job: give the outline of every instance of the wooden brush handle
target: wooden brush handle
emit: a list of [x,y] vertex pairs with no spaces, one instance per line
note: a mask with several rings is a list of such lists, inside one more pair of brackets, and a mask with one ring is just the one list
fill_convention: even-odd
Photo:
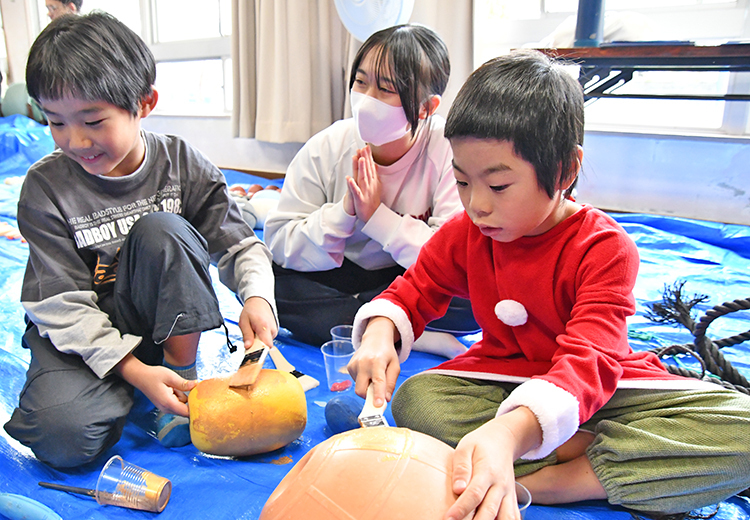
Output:
[[366,401],[360,416],[361,417],[377,415],[382,415],[387,406],[386,402],[382,405],[380,407],[376,407],[373,402],[374,398],[374,384],[371,382],[369,385],[367,390]]
[[288,362],[279,349],[275,347],[271,347],[269,353],[277,369],[288,372],[292,372],[296,369],[290,362]]

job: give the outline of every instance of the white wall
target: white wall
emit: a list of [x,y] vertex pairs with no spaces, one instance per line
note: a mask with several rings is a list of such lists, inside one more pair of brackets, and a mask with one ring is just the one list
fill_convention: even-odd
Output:
[[750,140],[726,138],[689,138],[674,136],[622,134],[607,132],[585,132],[583,171],[578,183],[578,200],[605,209],[626,212],[648,213],[738,224],[750,225]]

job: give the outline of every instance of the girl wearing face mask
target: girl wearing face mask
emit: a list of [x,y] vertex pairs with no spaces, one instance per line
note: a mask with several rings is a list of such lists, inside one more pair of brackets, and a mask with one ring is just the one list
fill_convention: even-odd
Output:
[[[349,86],[353,118],[339,121],[311,138],[302,148],[288,168],[277,209],[267,216],[264,231],[265,240],[273,254],[279,324],[293,332],[295,338],[317,346],[330,339],[330,327],[341,324],[351,324],[358,308],[378,294],[415,261],[421,247],[441,224],[462,208],[455,185],[450,144],[443,136],[444,118],[435,114],[448,81],[450,69],[447,47],[435,32],[421,25],[407,24],[382,30],[372,35],[360,48],[352,64]],[[430,324],[434,331],[466,333],[478,329],[467,301],[456,299],[447,316]],[[442,334],[423,339],[427,346],[439,339],[449,358],[464,349],[455,338]]]

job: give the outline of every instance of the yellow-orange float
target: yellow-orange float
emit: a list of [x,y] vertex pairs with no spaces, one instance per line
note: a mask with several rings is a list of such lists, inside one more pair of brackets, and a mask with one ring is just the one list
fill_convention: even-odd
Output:
[[199,383],[189,394],[188,402],[190,413],[190,432],[193,445],[199,450],[209,454],[233,456],[245,456],[269,452],[287,445],[298,438],[302,433],[307,423],[307,410],[304,390],[295,376],[279,370],[263,369],[254,384],[247,388],[233,388],[229,386],[229,377],[207,379]]

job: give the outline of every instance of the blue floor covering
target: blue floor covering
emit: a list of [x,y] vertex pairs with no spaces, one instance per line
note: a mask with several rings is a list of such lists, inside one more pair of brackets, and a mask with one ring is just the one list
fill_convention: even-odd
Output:
[[[162,520],[179,519],[256,520],[266,500],[282,478],[305,453],[331,435],[324,418],[324,406],[335,395],[321,386],[307,392],[308,423],[300,439],[272,453],[239,459],[206,456],[191,445],[176,449],[163,448],[153,435],[151,406],[142,396],[133,409],[121,440],[108,452],[85,467],[62,472],[38,462],[30,451],[0,430],[0,492],[24,495],[47,505],[65,519],[120,519],[153,518],[156,514],[109,506],[100,506],[91,498],[40,488],[37,483],[42,480],[93,489],[104,461],[116,454],[173,482],[171,501],[158,517]],[[730,300],[750,298],[750,231],[749,227],[639,214],[618,214],[614,216],[637,242],[641,256],[641,268],[635,292],[639,311],[629,322],[633,349],[648,349],[693,341],[687,329],[651,322],[645,318],[649,303],[660,301],[664,287],[679,279],[686,280],[685,291],[709,295],[711,300],[695,308],[699,315],[715,305]],[[18,299],[28,250],[23,242],[0,237],[0,424],[4,424],[12,412],[25,379],[30,355],[20,347],[24,313]],[[29,165],[53,148],[48,129],[20,116],[0,118],[0,221],[15,226],[16,205],[20,188],[19,182]],[[631,515],[600,500],[557,507],[530,506],[526,520],[630,519]],[[198,368],[201,379],[232,372],[240,362],[241,353],[229,355],[222,331],[204,333],[199,350]],[[274,343],[297,369],[323,382],[325,378],[322,356],[317,348],[296,341],[283,329]],[[722,338],[750,330],[750,317],[747,312],[734,312],[713,322],[707,334],[713,338]],[[715,519],[750,519],[750,500],[735,496],[721,503]],[[240,309],[232,294],[217,281],[216,288],[233,337],[239,338],[239,329],[234,325]],[[440,357],[415,352],[402,368],[399,384],[407,377],[440,363]],[[750,377],[750,356],[746,343],[723,349],[724,354],[745,376]],[[224,171],[229,183],[268,184],[267,180],[232,171]],[[677,358],[674,362],[695,367],[690,358]],[[461,340],[468,345],[475,338],[466,337]],[[274,368],[271,359],[266,361],[267,368]]]

